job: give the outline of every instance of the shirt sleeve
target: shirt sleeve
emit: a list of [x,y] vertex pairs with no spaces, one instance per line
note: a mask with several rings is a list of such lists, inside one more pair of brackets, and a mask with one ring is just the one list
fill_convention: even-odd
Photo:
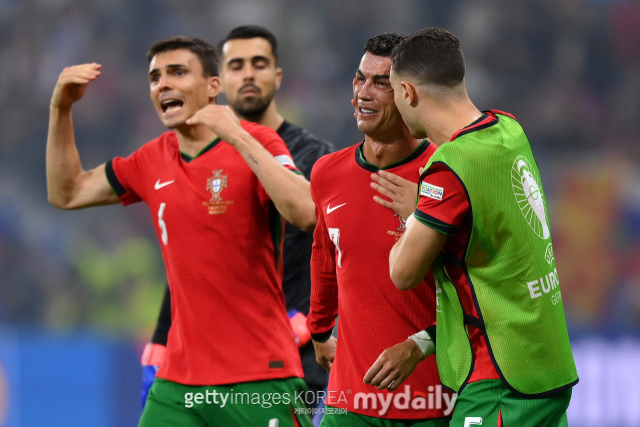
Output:
[[113,190],[118,196],[121,202],[124,206],[142,201],[141,192],[142,191],[139,187],[141,183],[140,150],[138,150],[127,158],[117,157],[107,162],[105,166],[105,172],[108,180]]
[[457,177],[446,165],[438,164],[431,166],[420,182],[418,203],[414,215],[418,221],[446,235],[453,235],[457,227],[462,223],[469,211],[469,204],[465,189]]
[[[274,157],[277,162],[294,173],[303,175],[301,171],[297,168],[287,147],[281,137],[273,130],[267,127],[247,122],[241,122],[242,127],[255,139]],[[270,198],[263,186],[262,183],[259,183],[259,193],[262,200],[269,200]]]
[[330,338],[338,312],[338,289],[335,260],[335,247],[329,236],[320,205],[315,197],[312,182],[311,192],[316,208],[316,216],[318,220],[314,233],[314,240],[312,248],[311,267],[311,287],[310,310],[307,319],[307,325],[314,341],[323,342]]

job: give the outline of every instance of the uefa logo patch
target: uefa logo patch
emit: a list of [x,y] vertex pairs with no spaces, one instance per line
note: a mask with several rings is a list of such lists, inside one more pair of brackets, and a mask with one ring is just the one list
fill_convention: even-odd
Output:
[[518,156],[514,161],[511,170],[511,179],[513,191],[518,205],[525,219],[535,234],[545,240],[551,236],[546,213],[546,207],[542,192],[540,179],[535,169],[525,156]]
[[438,200],[442,200],[443,196],[443,188],[432,185],[425,182],[422,182],[421,186],[420,195],[434,199]]

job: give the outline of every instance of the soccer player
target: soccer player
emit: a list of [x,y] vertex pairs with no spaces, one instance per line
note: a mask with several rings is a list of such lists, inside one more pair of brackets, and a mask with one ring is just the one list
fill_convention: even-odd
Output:
[[308,181],[299,175],[284,144],[273,130],[250,122],[240,122],[228,108],[214,104],[220,88],[215,49],[200,39],[179,37],[162,40],[151,47],[148,54],[150,94],[155,110],[169,131],[144,145],[127,158],[116,158],[90,171],[83,172],[74,139],[71,108],[83,95],[89,83],[100,76],[101,65],[93,63],[66,68],[60,76],[52,95],[47,154],[47,177],[50,203],[67,210],[105,204],[147,202],[161,247],[171,290],[173,318],[168,340],[166,359],[151,390],[139,425],[143,426],[270,425],[289,426],[310,425],[310,419],[296,416],[294,410],[302,405],[293,398],[295,393],[305,390],[297,348],[286,312],[281,285],[282,216],[304,230],[314,226],[315,219]]
[[[407,225],[407,230],[390,253],[390,272],[392,280],[399,289],[408,290],[418,285],[429,268],[433,269],[437,286],[437,323],[423,332],[423,357],[435,352],[443,385],[459,394],[451,426],[485,425],[550,426],[567,425],[566,412],[573,387],[578,381],[568,335],[553,252],[544,192],[538,168],[525,133],[512,115],[495,110],[480,112],[468,98],[464,82],[465,64],[459,42],[454,35],[440,28],[428,28],[406,38],[392,53],[391,82],[395,92],[395,103],[414,137],[429,136],[439,147],[427,164],[421,179],[418,207]],[[382,367],[390,370],[400,359],[374,364],[371,375]],[[386,351],[388,360],[399,353],[393,348]],[[383,374],[369,381],[375,385],[384,378]]]
[[[320,157],[333,151],[333,145],[316,137],[304,129],[285,120],[278,112],[274,95],[281,85],[282,71],[278,66],[278,43],[274,35],[265,28],[257,26],[241,26],[231,30],[219,44],[218,50],[221,55],[221,87],[233,112],[242,120],[253,122],[272,128],[284,140],[297,168],[309,179],[313,165]],[[326,387],[327,372],[316,363],[314,351],[306,325],[311,290],[310,273],[311,248],[313,241],[313,232],[304,232],[287,221],[285,228],[283,255],[284,276],[283,287],[287,309],[297,338],[306,384],[315,396]],[[143,356],[145,368],[142,396],[143,407],[146,399],[146,392],[153,381],[157,368],[162,362],[171,321],[170,291],[167,287],[155,333]]]
[[[318,221],[315,231],[312,258],[312,280],[311,309],[308,320],[318,362],[330,372],[326,403],[328,407],[321,426],[444,426],[448,424],[444,411],[451,403],[449,395],[442,396],[434,359],[421,364],[402,390],[392,393],[395,384],[384,384],[379,393],[370,393],[370,388],[363,383],[365,373],[383,349],[433,322],[435,302],[433,285],[422,278],[418,287],[408,293],[397,291],[389,277],[387,267],[389,251],[405,230],[405,220],[413,210],[420,168],[430,157],[437,147],[425,139],[416,139],[411,136],[394,103],[389,77],[391,62],[389,56],[393,48],[404,38],[400,35],[385,33],[368,39],[353,83],[355,116],[359,130],[365,134],[364,142],[325,156],[318,161],[312,172],[311,185]],[[338,340],[331,336],[338,313]],[[411,340],[409,350],[421,354],[418,346]],[[378,192],[389,194],[391,201],[381,198]],[[380,177],[387,181],[384,185],[376,182]],[[382,205],[391,204],[395,211]]]

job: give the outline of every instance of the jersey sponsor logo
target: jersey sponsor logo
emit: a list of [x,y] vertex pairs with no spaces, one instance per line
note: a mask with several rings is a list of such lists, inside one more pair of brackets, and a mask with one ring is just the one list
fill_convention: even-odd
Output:
[[330,206],[330,202],[327,206],[327,215],[339,208],[347,204],[348,203],[344,203],[340,205],[336,206],[332,208]]
[[438,200],[442,200],[443,196],[443,188],[432,185],[425,182],[422,182],[420,191],[420,195],[434,199]]
[[228,205],[233,204],[233,201],[222,200],[221,193],[228,186],[228,175],[222,175],[223,169],[220,170],[212,171],[213,176],[207,179],[206,190],[211,192],[212,196],[211,200],[202,204],[208,207],[208,213],[211,215],[216,215],[223,214],[226,212]]
[[294,162],[292,158],[286,155],[277,155],[276,157],[275,155],[275,160],[280,164],[284,166],[286,165],[287,166],[296,167]]
[[160,179],[157,179],[159,180],[155,183],[154,188],[156,190],[158,190],[162,188],[175,182],[175,180],[168,181],[163,183],[160,182]]
[[511,170],[511,176],[512,186],[517,203],[525,219],[536,235],[545,240],[550,237],[550,231],[547,219],[545,202],[542,194],[540,178],[528,159],[523,156],[518,156],[514,161]]

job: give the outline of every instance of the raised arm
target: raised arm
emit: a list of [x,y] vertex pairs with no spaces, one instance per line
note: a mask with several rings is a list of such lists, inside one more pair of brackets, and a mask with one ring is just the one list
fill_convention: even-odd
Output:
[[311,199],[309,183],[303,176],[295,174],[280,165],[271,154],[254,138],[242,128],[236,116],[225,106],[209,105],[197,113],[186,122],[190,124],[204,124],[217,134],[221,139],[235,147],[254,172],[264,187],[269,196],[282,216],[293,225],[305,231],[311,230],[316,223],[313,200]]
[[74,209],[92,206],[118,203],[118,198],[109,185],[105,173],[104,164],[94,169],[87,171],[83,171],[75,142],[72,115],[72,104],[82,98],[89,83],[99,77],[101,65],[93,63],[65,68],[61,74],[56,85],[52,96],[50,108],[50,118],[46,152],[47,185],[49,202],[54,206],[65,209]]

